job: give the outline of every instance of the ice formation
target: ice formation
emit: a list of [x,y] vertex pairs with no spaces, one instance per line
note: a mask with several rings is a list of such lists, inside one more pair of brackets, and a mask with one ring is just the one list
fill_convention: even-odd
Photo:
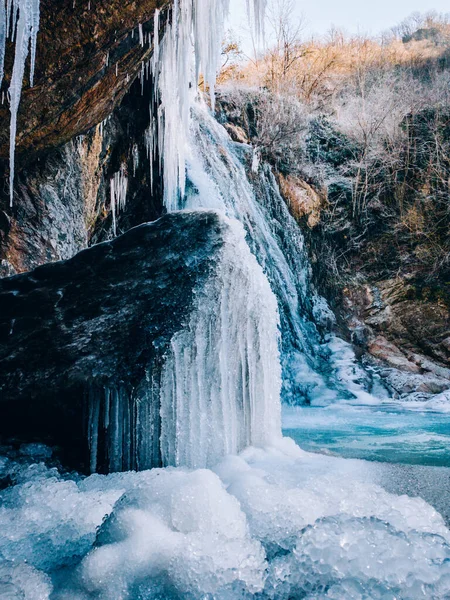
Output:
[[122,164],[119,171],[114,174],[110,181],[110,202],[113,224],[113,230],[115,236],[117,233],[117,214],[125,209],[128,186],[128,179],[126,169],[126,164]]
[[141,469],[162,465],[198,467],[211,466],[228,453],[237,453],[249,445],[262,446],[271,443],[281,436],[280,401],[281,378],[278,345],[278,329],[279,319],[276,300],[260,266],[246,244],[244,231],[240,223],[222,217],[225,225],[224,243],[217,257],[217,261],[205,284],[195,291],[195,302],[187,326],[173,336],[160,375],[158,365],[148,364],[147,377],[135,391],[124,385],[113,388],[92,386],[88,407],[88,423],[91,471],[96,472],[100,430],[104,433],[110,471]]
[[45,463],[30,464],[40,459],[35,448],[32,457],[3,458],[0,468],[1,477],[10,477],[15,484],[1,491],[0,597],[15,599],[87,600],[180,598],[261,599],[343,600],[373,598],[412,600],[443,600],[450,595],[450,534],[439,514],[421,499],[391,495],[367,479],[364,463],[304,453],[287,439],[265,449],[248,448],[242,455],[227,457],[211,470],[166,469],[83,478],[64,475]]
[[197,305],[187,329],[175,335],[163,371],[161,390],[161,439],[163,464],[168,465],[197,467],[210,466],[227,454],[234,454],[249,445],[263,446],[271,443],[281,435],[280,403],[281,373],[278,346],[278,314],[276,300],[259,265],[246,244],[244,230],[237,221],[229,221],[230,233],[219,260],[218,270],[203,289],[197,293]]
[[[158,107],[156,117],[151,104],[151,123],[155,118],[158,124],[157,131],[157,145],[161,159],[164,184],[164,201],[168,211],[180,208],[180,198],[184,197],[185,183],[186,143],[189,133],[190,109],[192,94],[196,91],[200,73],[202,74],[205,89],[209,89],[212,107],[215,102],[214,91],[223,35],[224,22],[229,8],[229,0],[176,0],[173,6],[170,22],[165,25],[164,37],[159,44],[159,11],[155,12],[154,41],[154,53],[150,64],[154,82],[154,105]],[[266,0],[247,0],[248,10],[252,17],[255,28],[259,34],[263,27]]]
[[15,42],[15,57],[9,90],[11,119],[10,126],[10,205],[13,201],[15,166],[15,149],[17,126],[17,115],[21,97],[25,68],[25,64],[29,54],[31,54],[29,82],[33,87],[37,39],[39,27],[39,16],[40,0],[0,0],[0,87],[3,81],[5,48],[7,38]]
[[[260,263],[277,298],[281,321],[283,377],[283,399],[287,402],[297,402],[301,399],[324,404],[336,399],[339,394],[343,397],[365,397],[364,386],[356,383],[362,372],[349,345],[335,338],[324,343],[314,323],[330,320],[332,316],[326,302],[315,295],[310,279],[310,266],[302,234],[281,197],[275,177],[266,165],[261,164],[256,177],[249,181],[249,172],[254,156],[252,147],[232,142],[226,131],[216,120],[204,102],[199,100],[191,104],[191,118],[187,148],[186,172],[189,185],[181,206],[191,209],[214,208],[222,210],[230,217],[240,220],[247,232],[247,242]],[[353,384],[349,387],[347,380],[351,376]]]

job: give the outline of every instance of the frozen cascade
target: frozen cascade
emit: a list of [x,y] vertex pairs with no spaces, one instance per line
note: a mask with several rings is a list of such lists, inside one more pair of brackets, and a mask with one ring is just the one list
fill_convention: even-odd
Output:
[[297,402],[302,398],[312,402],[319,397],[322,403],[336,398],[336,388],[345,396],[345,382],[339,383],[339,365],[334,363],[334,346],[323,344],[314,322],[334,317],[325,302],[314,295],[310,281],[310,268],[302,234],[289,212],[281,196],[275,179],[269,168],[261,166],[250,183],[248,174],[253,156],[251,147],[232,142],[224,128],[217,122],[203,102],[199,100],[192,104],[187,172],[188,182],[184,206],[191,209],[210,208],[224,210],[228,216],[241,221],[247,233],[247,241],[253,253],[258,259],[277,297],[281,321],[283,377],[283,399],[288,402]]
[[281,375],[278,346],[278,332],[279,320],[276,299],[260,266],[246,244],[243,227],[236,221],[220,216],[225,226],[224,243],[208,281],[195,294],[195,303],[187,326],[174,335],[161,369],[157,361],[148,365],[147,377],[136,390],[123,385],[113,387],[93,385],[90,390],[88,408],[88,430],[91,472],[97,471],[99,444],[107,445],[108,471],[139,470],[162,465],[199,467],[212,466],[225,455],[237,453],[249,445],[262,446],[275,442],[281,435],[280,395]]
[[[212,105],[214,105],[214,90],[226,15],[229,9],[229,0],[176,0],[172,9],[171,23],[166,24],[164,36],[160,44],[158,39],[159,11],[155,13],[154,40],[154,56],[150,63],[154,84],[154,105],[158,106],[157,115],[153,115],[153,105],[150,106],[151,122],[157,120],[157,142],[147,143],[148,147],[157,143],[161,160],[164,184],[164,201],[168,211],[178,209],[185,192],[185,176],[186,146],[189,135],[190,107],[192,95],[191,90],[196,89],[200,73],[204,76],[205,88],[209,88]],[[247,6],[257,33],[261,32],[264,19],[266,0],[247,0]]]
[[30,86],[33,86],[37,40],[37,36],[39,28],[39,16],[40,0],[0,0],[0,87],[2,83],[4,72],[4,63],[6,39],[10,37],[11,41],[15,41],[15,54],[13,70],[9,89],[11,118],[10,131],[10,205],[13,201],[15,166],[15,147],[17,127],[17,117],[20,101],[27,57],[31,50],[30,73]]
[[246,244],[242,226],[236,221],[229,221],[230,233],[228,243],[224,246],[217,273],[197,297],[197,307],[186,330],[173,336],[170,353],[163,368],[161,388],[161,439],[163,464],[198,467],[215,464],[224,455],[233,454],[249,445],[263,446],[271,443],[281,434],[280,403],[281,372],[278,349],[278,314],[276,300],[260,267]]

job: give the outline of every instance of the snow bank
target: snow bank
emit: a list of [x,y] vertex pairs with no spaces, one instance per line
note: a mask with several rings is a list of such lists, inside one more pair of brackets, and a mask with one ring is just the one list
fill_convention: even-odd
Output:
[[446,598],[450,593],[450,535],[440,515],[421,499],[392,495],[367,480],[364,462],[348,461],[304,453],[288,438],[267,449],[250,448],[239,456],[229,456],[212,470],[165,469],[82,478],[64,475],[44,464],[31,464],[36,458],[12,457],[2,459],[2,478],[9,477],[16,483],[1,492],[0,597],[7,598],[85,600],[92,597],[104,599],[213,598],[349,598]]

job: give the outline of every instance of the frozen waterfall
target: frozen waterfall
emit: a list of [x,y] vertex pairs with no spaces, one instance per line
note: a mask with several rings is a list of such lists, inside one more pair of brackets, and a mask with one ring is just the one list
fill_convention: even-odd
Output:
[[[158,466],[188,466],[197,468],[213,465],[225,455],[238,453],[249,445],[260,446],[269,445],[281,437],[280,395],[281,371],[278,346],[279,318],[276,299],[260,266],[246,244],[244,229],[238,222],[219,214],[222,243],[206,281],[194,289],[195,300],[187,324],[173,335],[167,351],[148,365],[146,378],[134,389],[124,384],[107,386],[91,385],[88,401],[88,432],[91,473],[100,467],[111,472],[134,469],[141,470]],[[197,260],[195,255],[185,257],[188,262]]]
[[217,272],[197,296],[197,306],[192,315],[188,328],[174,336],[169,355],[163,369],[161,392],[161,439],[163,464],[199,467],[213,464],[226,454],[234,454],[249,445],[263,446],[269,444],[281,435],[280,410],[281,373],[278,349],[278,318],[277,303],[267,280],[245,241],[243,228],[235,221],[230,221],[228,241],[223,249]]
[[333,400],[340,385],[338,373],[339,366],[334,356],[332,345],[324,344],[315,324],[318,319],[324,321],[334,318],[325,301],[316,295],[310,282],[310,265],[302,234],[282,198],[275,178],[268,166],[261,165],[256,174],[251,171],[253,152],[252,147],[233,142],[202,100],[192,102],[186,167],[187,179],[186,194],[178,206],[193,209],[215,208],[224,211],[229,217],[239,220],[245,228],[247,242],[252,252],[257,258],[277,298],[280,315],[281,339],[281,357],[283,368],[283,400],[290,403],[297,403],[302,400],[311,401],[319,396],[322,401]]

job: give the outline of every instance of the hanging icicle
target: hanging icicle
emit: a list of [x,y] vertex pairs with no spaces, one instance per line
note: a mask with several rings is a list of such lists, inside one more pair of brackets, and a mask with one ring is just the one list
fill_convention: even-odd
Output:
[[10,126],[10,205],[12,206],[13,201],[15,166],[15,151],[18,109],[20,103],[26,60],[31,52],[29,86],[33,86],[37,40],[37,36],[39,28],[39,11],[40,5],[39,0],[0,0],[0,87],[3,81],[6,40],[9,39],[15,43],[15,55],[12,75],[9,89],[11,121]]
[[114,235],[117,235],[117,215],[126,207],[126,199],[128,188],[128,180],[126,166],[123,162],[119,171],[114,174],[110,181],[110,200],[113,223],[113,231]]

